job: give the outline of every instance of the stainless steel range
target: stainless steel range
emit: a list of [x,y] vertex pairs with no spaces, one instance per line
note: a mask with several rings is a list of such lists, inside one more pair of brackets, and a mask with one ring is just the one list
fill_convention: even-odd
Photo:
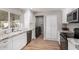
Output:
[[67,34],[65,33],[61,33],[60,36],[60,44],[61,50],[68,50],[68,45]]
[[60,37],[60,46],[62,50],[68,50],[68,42],[67,38],[73,38],[74,37],[74,33],[69,33],[61,32]]

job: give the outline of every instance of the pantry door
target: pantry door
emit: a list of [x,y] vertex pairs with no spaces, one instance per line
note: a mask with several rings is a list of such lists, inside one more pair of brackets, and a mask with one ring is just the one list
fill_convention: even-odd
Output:
[[52,40],[57,41],[57,31],[58,33],[57,28],[57,16],[55,15],[47,15],[46,18],[46,39],[48,40]]

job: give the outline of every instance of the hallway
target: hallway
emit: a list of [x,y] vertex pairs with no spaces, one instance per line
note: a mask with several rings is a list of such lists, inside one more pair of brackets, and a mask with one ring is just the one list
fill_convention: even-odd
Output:
[[40,37],[31,41],[23,50],[60,50],[60,48],[58,42],[49,40],[43,40],[43,39],[40,35]]

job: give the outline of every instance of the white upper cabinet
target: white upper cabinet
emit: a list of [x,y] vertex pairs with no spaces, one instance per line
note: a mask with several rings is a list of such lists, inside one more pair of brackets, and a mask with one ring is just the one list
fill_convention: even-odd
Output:
[[35,17],[32,11],[31,12],[30,23],[30,28],[33,28],[31,29],[35,28]]
[[67,20],[67,14],[71,12],[75,9],[77,8],[64,8],[62,11],[62,23],[68,23]]
[[63,9],[62,12],[62,23],[67,23],[67,19],[66,21],[67,17],[67,13],[66,9]]
[[25,11],[24,18],[25,28],[32,29],[30,28],[34,28],[35,24],[35,20],[34,15],[32,11],[33,10],[28,9]]

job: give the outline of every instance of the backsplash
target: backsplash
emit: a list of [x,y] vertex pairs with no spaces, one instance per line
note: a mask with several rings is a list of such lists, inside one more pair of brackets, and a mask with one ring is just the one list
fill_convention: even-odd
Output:
[[69,22],[68,27],[71,32],[74,32],[74,28],[79,28],[79,23],[70,23]]

